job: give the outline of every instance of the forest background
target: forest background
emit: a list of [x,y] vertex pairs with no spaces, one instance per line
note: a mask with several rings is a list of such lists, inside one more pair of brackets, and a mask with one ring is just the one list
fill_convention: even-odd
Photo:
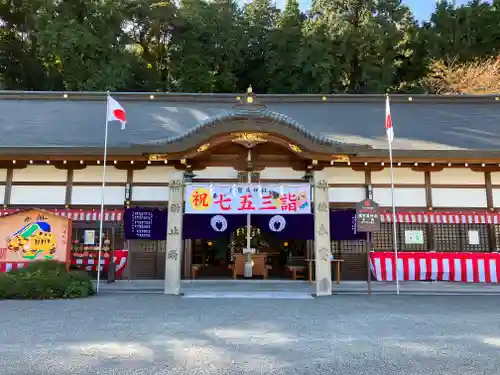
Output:
[[399,0],[314,0],[309,10],[301,12],[297,0],[288,0],[283,9],[277,9],[271,0],[253,0],[242,5],[232,0],[182,0],[178,1],[138,0],[0,0],[0,88],[6,90],[106,90],[121,91],[244,92],[250,83],[257,93],[379,93],[383,92],[442,93],[498,93],[500,89],[500,0],[486,1],[474,0],[463,6],[457,6],[451,1],[440,1],[428,21],[418,23],[410,9]]

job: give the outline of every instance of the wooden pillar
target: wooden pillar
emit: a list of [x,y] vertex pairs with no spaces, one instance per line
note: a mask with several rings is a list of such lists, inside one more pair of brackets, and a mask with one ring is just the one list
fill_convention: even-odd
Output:
[[[487,206],[489,211],[494,211],[493,191],[492,186],[491,172],[485,172],[485,182],[486,190]],[[487,230],[489,246],[489,251],[495,251],[498,247],[495,230],[495,224],[492,223],[487,225]]]
[[193,248],[191,239],[185,239],[184,242],[184,246],[183,263],[184,267],[183,268],[184,279],[190,279],[192,276],[191,268],[192,266],[192,248]]
[[183,182],[183,171],[176,171],[171,174],[171,178],[169,184],[169,199],[168,222],[166,248],[165,275],[165,281],[164,294],[180,295],[181,267],[181,261],[183,246],[182,234],[183,216],[182,214],[183,210],[184,193]]
[[371,183],[371,172],[370,170],[366,170],[365,173],[365,183],[366,193],[365,197],[369,199],[373,199],[373,189]]
[[12,188],[13,176],[13,169],[11,168],[7,170],[6,182],[5,183],[4,202],[4,206],[8,206],[10,204]]
[[71,205],[72,195],[73,184],[74,174],[74,170],[72,169],[68,169],[67,172],[66,190],[65,199],[65,206],[69,207]]
[[[430,171],[424,171],[425,183],[425,187],[426,201],[427,209],[430,210],[433,208],[432,196],[431,173]],[[434,233],[434,229],[431,223],[427,223],[426,228],[427,239],[427,243],[429,250],[435,251],[436,245]]]

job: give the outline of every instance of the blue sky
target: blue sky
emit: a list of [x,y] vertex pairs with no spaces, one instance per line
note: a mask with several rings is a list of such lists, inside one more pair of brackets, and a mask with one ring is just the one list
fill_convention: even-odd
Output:
[[[436,0],[403,0],[403,2],[411,8],[417,20],[428,20],[435,8]],[[456,5],[460,5],[467,4],[469,0],[455,0]]]
[[[411,8],[415,16],[419,20],[428,20],[434,9],[435,8],[436,0],[403,0],[403,2]],[[307,10],[312,0],[299,0],[299,3],[302,10]],[[282,8],[286,0],[276,0],[276,3],[279,8]],[[455,0],[456,5],[460,5],[468,3],[468,0]]]

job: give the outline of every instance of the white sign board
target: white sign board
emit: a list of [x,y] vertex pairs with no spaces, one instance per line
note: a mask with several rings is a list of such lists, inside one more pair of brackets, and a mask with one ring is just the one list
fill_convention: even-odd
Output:
[[479,231],[475,230],[469,230],[468,233],[469,244],[472,245],[479,245],[480,243]]
[[309,184],[299,184],[212,184],[191,184],[185,187],[185,213],[190,214],[304,214],[311,214],[311,188]]
[[87,245],[95,245],[95,237],[96,231],[94,230],[85,230],[84,233],[84,244]]
[[405,230],[405,244],[424,244],[424,240],[423,231],[421,230]]

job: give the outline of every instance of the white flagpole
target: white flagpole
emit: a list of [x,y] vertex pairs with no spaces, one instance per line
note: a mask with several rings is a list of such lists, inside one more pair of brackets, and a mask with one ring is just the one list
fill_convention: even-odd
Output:
[[[399,279],[398,258],[397,234],[396,230],[397,230],[396,214],[395,203],[395,196],[394,177],[393,168],[392,145],[392,139],[388,138],[389,151],[390,163],[390,168],[391,190],[391,198],[393,222],[393,244],[395,257],[396,291],[398,296],[400,293]],[[387,95],[387,101],[389,101],[388,93]]]
[[[253,266],[251,261],[254,256],[250,253],[251,243],[251,215],[252,214],[248,213],[246,219],[246,245],[248,253],[247,253],[244,272],[245,277],[252,277],[253,273]],[[251,182],[251,171],[247,171],[247,183],[250,184]],[[249,163],[251,160],[251,149],[248,149],[247,160]]]
[[106,179],[107,165],[107,155],[108,133],[108,123],[109,101],[109,90],[106,96],[106,113],[104,145],[103,168],[103,172],[101,194],[100,220],[99,235],[98,261],[97,272],[97,283],[96,292],[98,295],[100,286],[101,264],[101,259],[103,240],[103,232],[104,210],[105,186]]

